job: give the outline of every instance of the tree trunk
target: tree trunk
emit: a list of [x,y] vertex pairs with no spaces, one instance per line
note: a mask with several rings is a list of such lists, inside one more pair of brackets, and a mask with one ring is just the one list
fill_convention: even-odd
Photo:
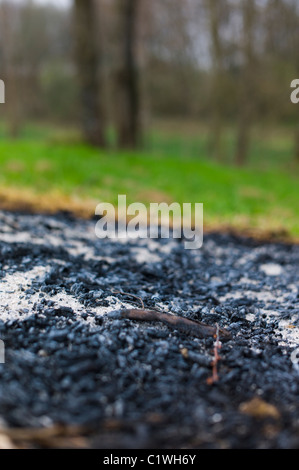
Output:
[[141,127],[140,104],[139,72],[137,60],[137,28],[138,6],[139,0],[118,0],[118,7],[120,26],[120,35],[119,40],[122,47],[120,61],[120,66],[116,73],[116,87],[117,111],[116,122],[119,148],[136,148],[141,142]]
[[250,115],[246,113],[246,108],[247,106],[244,101],[243,108],[240,113],[238,125],[238,132],[236,150],[235,161],[238,166],[243,166],[246,164],[248,156],[250,145],[250,121],[251,123]]
[[102,75],[99,64],[100,64],[99,49],[97,43],[97,29],[98,25],[97,18],[97,9],[93,0],[74,0],[75,39],[75,48],[79,82],[82,113],[82,125],[84,137],[86,142],[94,146],[105,147],[105,123],[102,98],[103,94],[103,82]]
[[210,146],[212,154],[215,157],[219,160],[222,160],[222,135],[223,131],[222,104],[222,95],[221,82],[222,64],[223,54],[220,35],[220,0],[207,0],[207,5],[209,13],[209,19],[210,33],[212,45],[212,57],[213,61],[212,80],[212,95],[211,100],[212,116],[211,142]]
[[20,83],[18,87],[18,79],[15,72],[12,67],[10,71],[7,75],[7,86],[6,84],[7,97],[6,101],[8,108],[8,134],[11,139],[15,139],[19,138],[22,130],[23,124],[22,114],[21,107],[21,98],[19,93]]
[[19,137],[22,129],[22,107],[20,89],[20,81],[18,76],[17,63],[15,57],[15,43],[11,26],[14,12],[11,6],[7,2],[3,2],[0,7],[0,23],[3,39],[5,46],[2,51],[2,77],[5,83],[6,101],[5,107],[7,119],[8,134],[10,138],[15,139]]
[[250,134],[253,116],[254,98],[255,63],[254,58],[254,33],[255,11],[255,0],[242,0],[243,28],[243,52],[244,62],[240,78],[239,116],[237,142],[235,161],[238,166],[242,166],[247,162],[250,144]]

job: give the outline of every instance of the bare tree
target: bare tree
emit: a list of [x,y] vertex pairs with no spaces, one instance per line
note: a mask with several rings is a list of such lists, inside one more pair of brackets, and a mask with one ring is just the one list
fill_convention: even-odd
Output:
[[1,2],[0,9],[1,46],[1,56],[2,68],[4,75],[6,87],[6,102],[5,106],[7,113],[8,133],[11,138],[17,138],[21,132],[22,122],[21,97],[19,92],[20,88],[20,83],[17,70],[16,51],[15,21],[17,17],[16,11],[14,5],[10,5],[7,1]]
[[[291,8],[287,11],[291,12],[292,27],[289,26],[292,32],[291,37],[291,50],[294,51],[294,58],[293,58],[295,66],[296,78],[299,78],[299,59],[298,55],[299,41],[299,11],[298,2],[292,0],[290,6]],[[299,124],[297,124],[295,131],[295,161],[299,164]]]
[[[277,69],[280,73],[283,69],[288,70],[288,75],[294,78],[299,78],[299,58],[298,54],[299,42],[299,7],[298,0],[268,0],[265,18],[266,48],[265,53],[270,74],[272,84],[276,76],[273,74]],[[284,111],[284,103],[288,103],[283,92],[281,99],[276,101],[272,100],[271,113],[275,112],[280,121]],[[294,131],[294,156],[297,163],[299,162],[299,125],[297,124]],[[279,98],[279,91],[272,85],[275,93]],[[296,119],[296,114],[292,116],[292,120]],[[284,90],[283,83],[280,89]]]
[[223,68],[223,47],[221,37],[221,17],[223,0],[206,0],[206,4],[208,9],[209,25],[211,40],[212,72],[211,102],[212,116],[211,150],[213,155],[218,159],[221,159],[222,149],[221,140],[222,142],[222,129],[223,125],[222,106],[222,89],[221,85]]
[[82,122],[83,130],[86,141],[92,145],[103,147],[105,144],[105,123],[102,99],[103,87],[101,70],[100,65],[100,53],[97,40],[98,36],[97,30],[98,26],[96,5],[94,0],[74,0],[75,38],[75,48],[82,107]]
[[241,69],[239,88],[239,113],[238,124],[237,145],[235,159],[237,165],[244,165],[248,156],[250,141],[250,134],[253,115],[254,99],[255,64],[254,44],[254,40],[256,13],[256,9],[255,0],[241,0],[242,25],[243,29],[242,47],[243,63]]
[[119,17],[119,45],[121,46],[120,63],[118,70],[116,72],[116,103],[117,107],[116,118],[116,122],[118,138],[118,146],[125,148],[135,148],[141,143],[141,120],[140,109],[141,103],[140,94],[139,71],[137,56],[137,29],[139,0],[117,0],[117,5]]

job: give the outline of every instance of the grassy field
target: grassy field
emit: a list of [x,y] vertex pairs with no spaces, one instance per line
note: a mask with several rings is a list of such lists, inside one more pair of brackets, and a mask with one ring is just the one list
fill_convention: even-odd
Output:
[[33,208],[44,211],[54,211],[58,209],[70,210],[82,215],[93,215],[96,204],[102,201],[116,203],[118,194],[126,194],[128,202],[200,202],[204,203],[204,220],[206,228],[221,227],[231,227],[241,230],[249,229],[258,232],[287,233],[299,239],[298,191],[299,185],[299,168],[293,163],[291,131],[271,132],[264,130],[255,133],[249,162],[246,168],[234,168],[231,159],[234,143],[232,131],[228,130],[224,140],[225,164],[212,161],[208,154],[208,132],[194,124],[171,123],[172,125],[160,123],[148,138],[144,150],[120,152],[115,149],[100,151],[82,144],[72,130],[58,130],[54,128],[39,126],[28,126],[19,140],[14,141],[7,139],[0,131],[0,208]]

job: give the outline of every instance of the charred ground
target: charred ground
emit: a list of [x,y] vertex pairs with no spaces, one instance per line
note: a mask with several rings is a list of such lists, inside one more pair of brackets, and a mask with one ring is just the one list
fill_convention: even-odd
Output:
[[[185,250],[181,240],[98,240],[94,234],[94,222],[59,216],[11,214],[2,212],[0,216],[0,337],[5,343],[5,364],[0,365],[0,398],[1,432],[17,446],[48,447],[54,445],[105,448],[295,448],[299,445],[299,411],[298,407],[299,375],[292,353],[296,350],[298,342],[299,289],[298,284],[299,245],[257,242],[251,239],[217,233],[206,235],[201,250]],[[217,370],[219,379],[215,384],[210,383],[215,340],[189,337],[158,322],[146,323],[110,316],[111,311],[139,306],[137,299],[124,293],[140,296],[145,306],[228,329],[233,339],[222,344]]]

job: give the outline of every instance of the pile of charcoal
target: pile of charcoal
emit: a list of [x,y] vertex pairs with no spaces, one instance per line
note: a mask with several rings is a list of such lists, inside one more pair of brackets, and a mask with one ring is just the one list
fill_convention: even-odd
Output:
[[[16,214],[0,212],[0,378],[0,436],[25,429],[32,436],[53,429],[77,430],[87,441],[90,448],[293,448],[299,447],[299,409],[297,405],[299,390],[299,273],[299,246],[279,243],[263,243],[247,238],[217,233],[205,234],[202,249],[186,250],[181,239],[98,239],[95,234],[95,221],[75,219],[67,214],[49,215]],[[159,319],[163,318],[182,319],[209,329],[212,333],[201,338]],[[142,321],[144,312],[157,312],[150,321]],[[222,341],[220,331],[225,331],[229,336]],[[134,319],[128,314],[133,311],[138,313]],[[42,446],[40,441],[30,445]]]

